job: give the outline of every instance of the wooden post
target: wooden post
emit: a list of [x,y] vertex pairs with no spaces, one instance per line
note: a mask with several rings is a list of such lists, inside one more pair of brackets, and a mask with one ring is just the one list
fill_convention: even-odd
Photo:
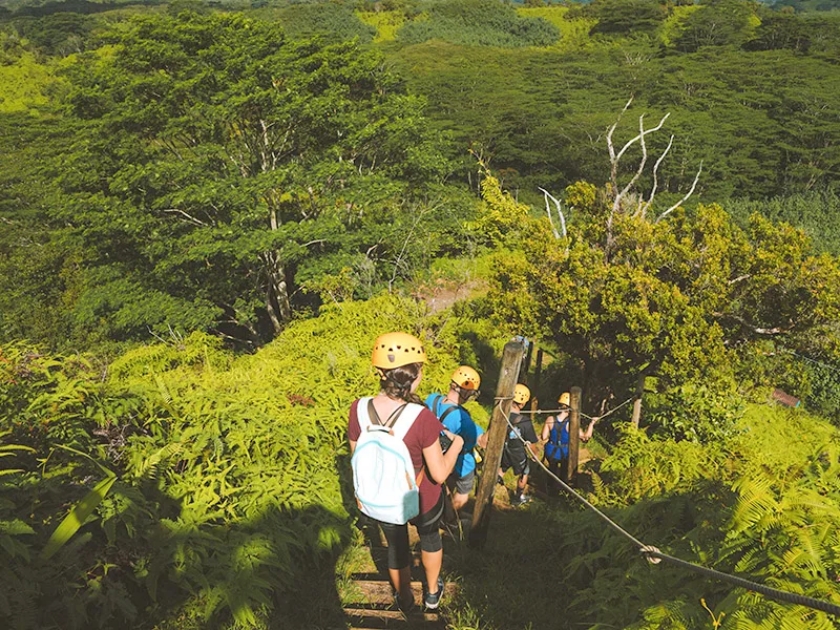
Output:
[[482,471],[475,497],[475,505],[469,537],[469,546],[481,548],[486,541],[497,478],[497,472],[501,463],[502,453],[508,429],[507,419],[510,413],[513,393],[516,385],[525,350],[522,341],[511,341],[504,346],[501,370],[496,393],[496,399],[487,433],[488,439]]
[[580,426],[581,387],[574,386],[570,390],[569,442],[569,457],[567,463],[566,479],[571,486],[574,482],[574,478],[577,473],[579,458]]
[[645,372],[643,371],[638,375],[635,399],[633,404],[632,423],[634,428],[638,429],[640,425],[640,419],[642,407],[642,398],[644,390],[645,378]]
[[535,392],[539,390],[540,386],[541,374],[541,370],[543,359],[543,349],[539,348],[537,352],[535,365],[534,368],[534,378],[533,383]]
[[521,369],[520,378],[521,382],[527,382],[527,375],[530,370],[532,355],[534,344],[533,342],[528,342],[524,362]]

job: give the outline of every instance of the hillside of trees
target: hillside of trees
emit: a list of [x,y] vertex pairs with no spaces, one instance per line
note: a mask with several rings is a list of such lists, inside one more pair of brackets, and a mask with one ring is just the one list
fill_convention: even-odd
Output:
[[[627,405],[601,424],[579,482],[589,501],[664,551],[698,564],[839,605],[840,344],[840,16],[828,6],[774,7],[738,0],[662,4],[652,0],[595,0],[589,4],[511,4],[487,0],[131,4],[74,2],[7,3],[0,17],[0,480],[0,626],[14,628],[346,628],[341,609],[361,546],[344,434],[350,402],[376,388],[368,353],[376,335],[402,329],[425,340],[430,358],[421,393],[441,390],[457,364],[476,365],[487,385],[469,410],[487,426],[503,344],[518,335],[545,351],[541,380],[525,373],[543,409],[574,384],[582,388],[586,414],[641,397],[642,429],[633,429]],[[453,630],[529,628],[838,628],[834,616],[670,568],[650,566],[578,504],[560,498],[495,518],[487,550],[448,547],[446,570],[462,587],[444,609]],[[771,403],[777,388],[801,401],[794,410]],[[529,579],[511,585],[509,568],[522,565]]]

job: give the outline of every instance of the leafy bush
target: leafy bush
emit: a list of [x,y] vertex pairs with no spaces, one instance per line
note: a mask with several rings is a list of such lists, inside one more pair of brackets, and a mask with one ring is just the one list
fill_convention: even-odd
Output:
[[305,4],[294,4],[280,11],[278,15],[280,21],[286,34],[293,38],[301,39],[310,38],[318,35],[350,40],[357,37],[362,42],[369,43],[377,33],[376,28],[361,21],[349,6],[330,2],[317,2]]
[[[23,345],[3,347],[0,364],[0,457],[12,472],[0,477],[0,576],[10,587],[0,598],[0,622],[16,629],[136,626],[142,628],[312,627],[327,620],[337,627],[344,618],[332,601],[316,601],[325,591],[334,590],[334,559],[350,543],[355,509],[347,464],[346,425],[350,401],[377,389],[368,353],[375,337],[386,330],[409,330],[427,341],[431,361],[423,392],[442,388],[461,357],[475,359],[467,348],[471,333],[493,336],[489,324],[429,316],[421,303],[385,295],[368,301],[325,306],[320,317],[291,324],[276,341],[254,354],[235,357],[221,348],[219,340],[200,334],[130,350],[105,369],[90,358],[45,356]],[[475,407],[477,419],[486,423],[486,412]]]
[[655,30],[661,25],[667,16],[667,8],[654,0],[596,0],[590,3],[578,5],[569,11],[568,18],[573,19],[580,17],[597,19],[597,23],[591,29],[591,34],[619,34],[626,35]]
[[679,441],[686,440],[701,443],[717,442],[730,435],[734,430],[736,420],[743,411],[734,401],[738,399],[738,395],[734,388],[728,391],[709,388],[701,384],[688,383],[672,388],[663,393],[651,393],[644,396],[645,414],[645,421],[656,435]]
[[733,200],[725,204],[728,210],[739,224],[746,225],[750,215],[756,212],[773,221],[790,223],[804,231],[816,249],[836,255],[840,254],[840,197],[834,190],[824,190],[773,198],[761,201]]
[[[593,499],[628,531],[672,556],[794,593],[804,593],[821,600],[838,601],[836,537],[818,524],[836,520],[840,506],[840,486],[836,472],[840,446],[833,428],[812,416],[763,404],[750,406],[737,422],[737,431],[710,444],[650,440],[644,433],[628,429],[596,474]],[[568,592],[575,592],[566,615],[581,616],[602,625],[649,630],[665,627],[686,630],[705,626],[710,615],[725,629],[747,627],[834,628],[834,624],[822,613],[768,599],[666,562],[651,568],[631,553],[627,539],[615,535],[599,536],[591,513],[585,513],[565,526],[577,534],[564,536],[562,561],[569,561],[564,580]],[[601,611],[592,618],[591,601],[606,602]]]
[[541,18],[519,17],[513,8],[496,0],[448,0],[430,5],[424,18],[418,18],[405,24],[397,33],[398,40],[409,45],[435,39],[439,39],[456,44],[476,46],[480,45],[506,47],[539,46],[549,46],[559,38],[559,30],[551,23]]

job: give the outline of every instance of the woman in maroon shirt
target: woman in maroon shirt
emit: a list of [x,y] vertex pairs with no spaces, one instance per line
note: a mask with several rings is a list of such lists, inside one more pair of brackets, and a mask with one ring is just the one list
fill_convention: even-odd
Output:
[[[439,434],[444,431],[449,438],[459,442],[462,438],[446,431],[434,414],[424,406],[403,439],[408,449],[417,476],[426,469],[419,484],[420,502],[420,514],[410,521],[417,529],[420,540],[422,562],[426,578],[424,601],[426,608],[434,609],[438,608],[443,589],[443,581],[440,577],[443,555],[439,525],[444,506],[441,485],[453,470],[462,443],[457,443],[444,454],[439,443]],[[395,332],[380,336],[375,342],[372,361],[380,377],[380,393],[373,398],[373,406],[378,418],[388,418],[406,403],[423,404],[415,392],[422,378],[422,368],[427,359],[421,342],[410,334]],[[395,591],[395,603],[405,613],[415,606],[410,584],[410,567],[411,561],[407,524],[399,525],[377,521],[385,535],[388,545],[389,576]],[[347,434],[352,455],[361,434],[357,400],[351,404]]]

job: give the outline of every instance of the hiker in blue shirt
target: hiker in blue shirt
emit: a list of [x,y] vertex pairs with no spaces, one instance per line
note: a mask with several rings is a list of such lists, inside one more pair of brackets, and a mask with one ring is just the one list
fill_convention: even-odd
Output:
[[[462,405],[475,398],[479,393],[480,377],[476,370],[468,366],[460,366],[452,375],[449,390],[445,396],[441,394],[433,394],[427,397],[425,404],[436,415],[447,430],[463,438],[463,446],[457,459],[453,472],[450,476],[447,483],[452,492],[452,507],[457,511],[466,505],[475,482],[476,459],[473,453],[475,446],[486,447],[487,436],[482,428],[474,422],[469,413]],[[448,446],[447,440],[441,439],[445,450]]]
[[[547,461],[549,471],[566,482],[568,481],[567,470],[567,462],[569,458],[569,451],[570,437],[569,433],[570,395],[567,391],[558,398],[559,410],[558,415],[547,418],[541,434],[541,441],[545,443],[544,454]],[[581,442],[586,442],[592,437],[596,420],[594,418],[585,431],[579,427],[579,438]]]

